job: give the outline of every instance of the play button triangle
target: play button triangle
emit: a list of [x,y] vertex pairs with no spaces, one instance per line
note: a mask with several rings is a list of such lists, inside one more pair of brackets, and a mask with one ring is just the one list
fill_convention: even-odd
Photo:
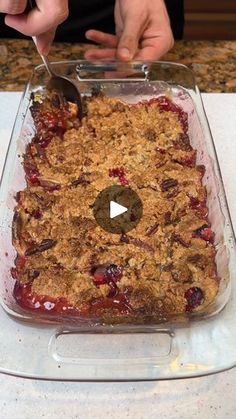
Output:
[[135,228],[141,219],[142,217],[143,209],[142,202],[136,192],[127,186],[113,185],[101,191],[94,202],[93,207],[93,214],[98,225],[106,231],[113,234],[125,234]]
[[111,219],[116,217],[128,211],[128,208],[125,207],[119,204],[114,201],[110,201],[110,217]]

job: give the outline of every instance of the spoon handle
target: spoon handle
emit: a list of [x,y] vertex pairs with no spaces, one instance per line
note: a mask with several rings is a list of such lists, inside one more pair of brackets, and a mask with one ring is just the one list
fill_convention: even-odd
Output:
[[[47,57],[43,55],[40,54],[42,60],[50,76],[53,77],[54,73],[52,69],[51,65]],[[28,3],[31,9],[35,8],[34,7],[33,1],[32,0],[28,0]],[[32,38],[37,48],[37,41],[36,36],[32,36]]]
[[[52,77],[54,76],[54,72],[53,71],[50,63],[47,57],[43,55],[39,54],[40,55],[43,62],[50,76]],[[35,36],[32,37],[32,38],[37,48],[37,40]]]

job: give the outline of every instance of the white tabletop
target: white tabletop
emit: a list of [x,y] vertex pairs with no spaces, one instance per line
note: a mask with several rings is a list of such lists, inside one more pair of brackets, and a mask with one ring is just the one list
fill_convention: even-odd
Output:
[[[0,417],[6,419],[30,419],[34,418],[71,419],[89,419],[106,418],[121,419],[125,418],[138,419],[192,419],[196,418],[205,419],[223,419],[227,418],[232,419],[236,418],[236,368],[229,371],[211,376],[184,380],[143,383],[72,383],[52,382],[29,380],[0,375]],[[236,164],[236,94],[204,94],[203,97],[206,110],[216,147],[225,186],[227,197],[235,231],[236,231],[236,205],[235,186]],[[0,93],[0,174],[2,169],[6,151],[21,94],[15,93]]]

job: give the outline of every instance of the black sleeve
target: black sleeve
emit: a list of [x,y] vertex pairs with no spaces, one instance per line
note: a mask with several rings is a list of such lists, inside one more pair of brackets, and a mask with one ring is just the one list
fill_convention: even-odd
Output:
[[[114,10],[115,0],[87,0],[83,2],[76,0],[69,0],[70,14],[70,18],[58,28],[57,35],[57,40],[68,40],[72,42],[87,42],[84,36],[85,30],[92,28],[110,33],[115,33]],[[172,29],[175,39],[181,39],[183,34],[184,20],[184,7],[183,0],[165,0],[168,12],[171,22]]]
[[[115,0],[69,0],[69,4],[70,14],[68,19],[62,24],[58,28],[56,35],[56,41],[73,42],[88,42],[84,36],[85,31],[92,28],[110,33],[115,33],[114,12],[114,8]],[[184,19],[184,11],[183,0],[165,0],[171,22],[171,24],[175,39],[180,39],[183,33]],[[27,38],[16,31],[8,27],[4,23],[4,15],[0,13],[0,25],[1,29],[0,33],[0,37],[13,38]]]
[[171,23],[171,25],[175,40],[176,39],[182,39],[183,35],[184,23],[184,0],[165,0],[166,5],[170,19]]

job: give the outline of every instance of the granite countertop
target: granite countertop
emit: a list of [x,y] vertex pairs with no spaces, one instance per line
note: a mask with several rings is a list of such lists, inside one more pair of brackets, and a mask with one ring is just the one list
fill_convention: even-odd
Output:
[[[202,92],[236,92],[236,41],[177,41],[173,49],[163,57],[163,60],[172,61],[184,64],[192,68],[195,73],[198,86]],[[31,40],[10,40],[0,39],[0,90],[5,91],[18,91],[23,90],[33,68],[42,62],[41,61]],[[53,61],[82,59],[85,50],[88,49],[88,45],[59,43],[54,43],[49,58]]]

